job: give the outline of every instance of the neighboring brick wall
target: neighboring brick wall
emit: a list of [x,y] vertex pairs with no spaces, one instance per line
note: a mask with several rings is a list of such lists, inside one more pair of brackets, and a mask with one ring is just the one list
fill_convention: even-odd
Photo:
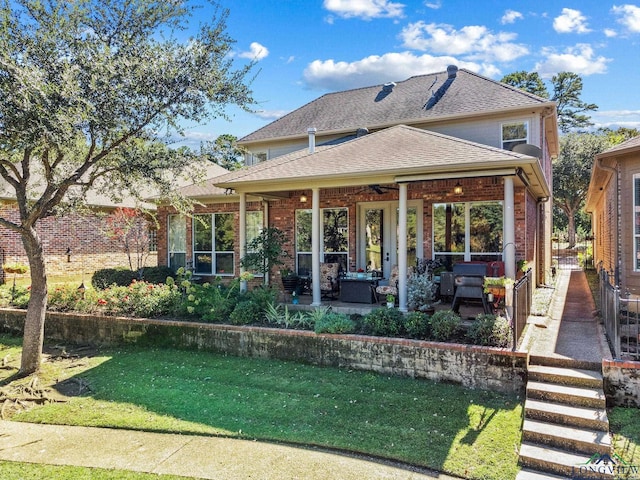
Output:
[[[392,339],[354,335],[319,335],[312,332],[256,327],[240,327],[184,322],[105,317],[54,313],[47,313],[45,335],[48,340],[105,345],[129,343],[160,345],[182,348],[193,348],[244,357],[287,360],[341,368],[349,368],[386,374],[454,383],[470,388],[522,394],[527,376],[527,354],[500,349],[402,339]],[[25,314],[23,310],[0,310],[0,329],[21,333]]]
[[[36,225],[36,229],[42,241],[48,275],[77,275],[86,274],[88,278],[99,268],[118,267],[128,267],[128,260],[125,253],[106,235],[103,223],[108,211],[97,211],[91,214],[83,215],[72,213],[57,217],[49,217],[39,220]],[[0,225],[1,248],[4,254],[4,263],[19,262],[28,264],[20,235]],[[17,209],[15,204],[0,205],[0,216],[10,221],[19,223]],[[156,254],[154,251],[147,259],[146,266],[157,266]],[[67,249],[70,249],[71,255],[67,257]]]
[[603,360],[604,391],[607,398],[607,402],[609,406],[623,406],[627,407],[640,408],[640,362],[615,360]]

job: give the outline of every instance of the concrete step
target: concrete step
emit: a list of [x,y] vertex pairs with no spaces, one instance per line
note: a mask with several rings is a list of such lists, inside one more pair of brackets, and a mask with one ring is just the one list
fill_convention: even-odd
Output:
[[558,367],[534,365],[529,365],[528,370],[528,381],[534,381],[552,383],[575,386],[603,389],[603,378],[601,373],[595,371],[579,369]]
[[577,407],[527,398],[525,402],[525,417],[536,420],[549,422],[565,426],[583,428],[607,432],[609,431],[609,424],[607,415],[605,409],[592,408],[586,407]]
[[612,454],[612,449],[611,438],[608,432],[570,427],[540,421],[531,419],[525,419],[523,423],[522,432],[522,436],[523,440],[532,443],[539,444],[563,450],[584,454],[590,456],[595,453],[604,454]]
[[532,470],[527,468],[523,468],[517,475],[515,480],[552,480],[554,479],[565,480],[568,478],[565,476],[557,476],[547,472],[543,472]]
[[540,472],[548,472],[555,475],[559,475],[571,478],[590,479],[613,479],[614,475],[606,465],[587,464],[591,456],[571,453],[561,450],[523,442],[520,449],[520,464],[525,467]]
[[583,360],[578,360],[564,357],[546,356],[541,356],[531,355],[529,358],[529,364],[531,365],[548,366],[566,368],[588,370],[600,372],[602,371],[602,367],[601,362],[595,362]]
[[602,387],[596,388],[577,387],[559,384],[534,381],[529,381],[527,385],[527,398],[551,401],[551,402],[568,404],[574,406],[580,406],[596,408],[606,408],[606,399]]

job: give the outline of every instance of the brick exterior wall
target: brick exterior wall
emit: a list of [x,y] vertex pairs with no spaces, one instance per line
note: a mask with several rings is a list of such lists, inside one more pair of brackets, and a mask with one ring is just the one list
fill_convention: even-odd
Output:
[[[461,179],[460,183],[465,191],[461,197],[452,193],[458,179],[417,182],[408,184],[408,200],[423,200],[423,241],[422,250],[418,245],[418,255],[423,258],[431,258],[432,246],[432,207],[434,203],[442,203],[497,200],[501,202],[504,198],[504,187],[502,177],[486,177],[480,178]],[[347,208],[349,217],[349,256],[352,268],[357,257],[357,204],[363,202],[397,202],[398,192],[392,189],[379,195],[366,187],[353,187],[320,189],[320,208]],[[535,201],[527,196],[523,187],[515,187],[514,195],[515,209],[515,223],[516,259],[536,260],[537,218]],[[312,192],[307,191],[292,191],[290,197],[286,199],[269,201],[269,225],[281,229],[290,240],[284,247],[290,256],[285,262],[287,267],[293,270],[295,262],[295,224],[294,213],[296,209],[310,209]],[[158,217],[160,224],[158,232],[158,264],[167,265],[167,216],[176,212],[172,207],[158,207]],[[240,256],[237,231],[239,203],[214,203],[196,207],[195,213],[236,212],[236,275],[239,274],[238,260]],[[187,219],[187,262],[192,258],[192,235],[191,219]],[[247,211],[263,209],[261,204],[248,202]],[[299,197],[304,194],[307,198],[307,203],[301,202]]]
[[[100,268],[119,267],[128,267],[128,261],[125,253],[105,234],[104,217],[111,212],[103,210],[84,215],[73,213],[58,217],[47,217],[37,222],[36,229],[41,238],[46,259],[47,275],[86,275],[88,280],[94,271]],[[0,225],[0,263],[19,262],[28,264],[20,234]],[[2,204],[0,208],[0,217],[19,224],[19,214],[15,204]],[[147,260],[146,266],[157,265],[156,255],[154,251]],[[67,249],[72,253],[67,256]],[[0,281],[3,279],[0,272]]]

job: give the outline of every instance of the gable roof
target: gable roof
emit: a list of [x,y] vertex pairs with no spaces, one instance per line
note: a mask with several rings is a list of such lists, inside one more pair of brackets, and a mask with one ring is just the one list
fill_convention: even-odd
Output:
[[332,146],[318,149],[312,154],[307,150],[301,150],[249,167],[244,168],[214,179],[214,185],[223,188],[232,188],[251,193],[285,191],[308,188],[312,186],[327,187],[363,185],[375,183],[395,183],[403,180],[401,176],[432,174],[447,174],[448,178],[469,176],[469,172],[483,171],[488,173],[509,167],[524,169],[531,180],[532,188],[537,189],[539,196],[550,196],[537,158],[405,125],[397,125]]
[[640,149],[640,135],[623,142],[613,147],[602,152],[595,157],[599,158],[603,158],[612,156],[616,155],[620,155],[632,152],[637,149]]
[[411,77],[396,84],[380,85],[326,94],[294,111],[240,139],[238,144],[247,144],[261,141],[305,136],[309,127],[316,127],[318,134],[354,131],[362,126],[371,129],[382,128],[397,124],[413,124],[439,120],[535,107],[554,106],[554,102],[479,75],[470,71],[450,66],[449,71]]

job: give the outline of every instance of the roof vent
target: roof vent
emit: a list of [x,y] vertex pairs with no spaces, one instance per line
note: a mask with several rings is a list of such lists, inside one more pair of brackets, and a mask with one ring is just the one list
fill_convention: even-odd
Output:
[[383,89],[381,89],[385,92],[391,92],[396,85],[396,83],[394,82],[388,82],[383,85]]
[[456,65],[449,65],[447,68],[448,79],[449,78],[455,78],[457,74],[458,68]]
[[369,130],[365,127],[361,127],[360,129],[359,127],[356,133],[356,137],[361,137],[368,134],[369,132]]

